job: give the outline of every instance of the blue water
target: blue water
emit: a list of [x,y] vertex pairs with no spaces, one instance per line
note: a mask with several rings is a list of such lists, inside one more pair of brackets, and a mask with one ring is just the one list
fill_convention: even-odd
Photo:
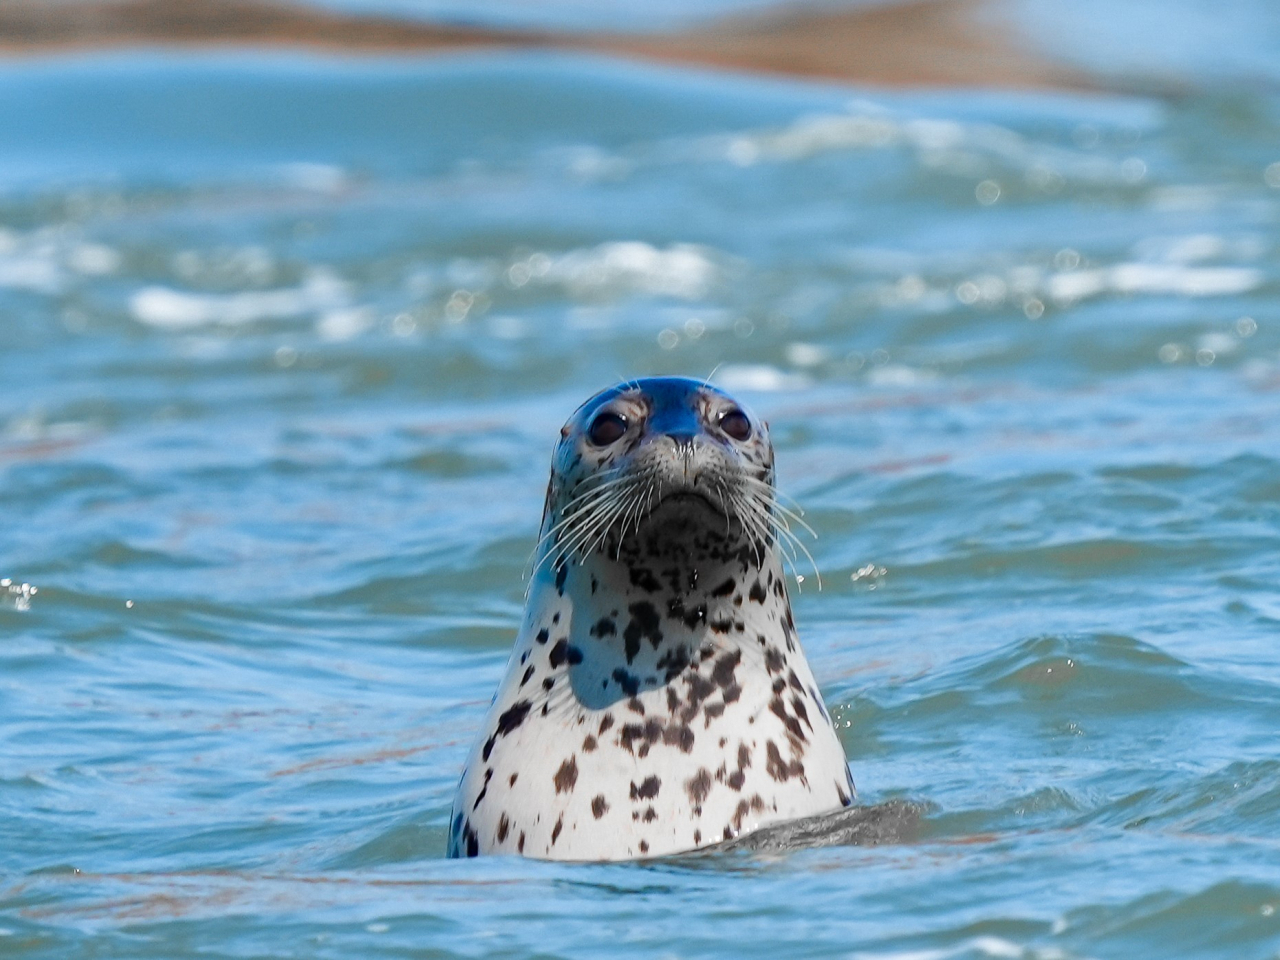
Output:
[[[655,956],[951,958],[1274,957],[1280,950],[1280,232],[1280,94],[1210,81],[1178,99],[872,91],[660,70],[574,57],[502,55],[416,60],[128,54],[18,61],[0,68],[0,516],[0,820],[0,956],[29,958]],[[624,375],[711,374],[771,420],[782,482],[820,534],[795,603],[801,636],[842,732],[862,803],[905,797],[929,807],[919,835],[896,845],[641,865],[578,866],[509,859],[443,860],[451,791],[512,642],[558,425],[585,396]]]

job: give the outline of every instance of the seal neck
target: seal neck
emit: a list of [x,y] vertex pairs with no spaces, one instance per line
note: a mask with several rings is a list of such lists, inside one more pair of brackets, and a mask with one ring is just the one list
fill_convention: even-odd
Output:
[[558,631],[567,642],[564,665],[579,703],[595,710],[663,687],[706,662],[730,653],[732,662],[763,660],[767,649],[796,650],[795,633],[784,576],[776,551],[768,550],[758,565],[738,559],[717,563],[673,563],[642,568],[597,556],[586,564],[567,564],[541,574],[534,590],[551,592],[549,605],[559,611]]

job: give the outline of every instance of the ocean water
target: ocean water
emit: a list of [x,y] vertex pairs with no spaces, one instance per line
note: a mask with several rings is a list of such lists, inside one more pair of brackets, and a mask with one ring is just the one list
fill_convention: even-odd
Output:
[[[0,65],[0,663],[0,956],[15,958],[705,956],[911,958],[1277,957],[1280,943],[1280,94],[1266,85],[1206,82],[1175,98],[877,91],[647,68],[588,58],[501,54],[438,59],[353,59],[226,53],[35,58]],[[621,377],[661,372],[713,377],[771,420],[783,490],[802,504],[819,536],[793,596],[800,634],[843,736],[862,803],[909,800],[928,810],[917,832],[893,844],[600,866],[443,857],[452,789],[513,641],[556,431],[580,400]]]

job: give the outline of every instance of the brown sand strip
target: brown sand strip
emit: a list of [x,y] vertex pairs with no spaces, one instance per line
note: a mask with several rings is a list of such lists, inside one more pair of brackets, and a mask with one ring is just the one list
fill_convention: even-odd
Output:
[[553,48],[593,52],[684,65],[773,73],[878,85],[980,86],[1047,89],[1094,89],[1091,79],[1039,56],[1011,32],[991,27],[996,18],[982,0],[917,0],[869,9],[809,10],[794,7],[771,15],[725,19],[679,32],[634,35],[556,33],[422,22],[383,16],[347,14],[275,0],[0,0],[0,53],[15,55],[57,50],[135,46],[189,46],[286,47],[358,52],[433,52],[488,48]]

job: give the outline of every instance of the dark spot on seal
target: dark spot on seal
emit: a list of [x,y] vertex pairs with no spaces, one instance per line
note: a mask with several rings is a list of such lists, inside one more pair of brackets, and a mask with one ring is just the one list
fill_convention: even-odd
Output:
[[633,697],[638,693],[640,686],[639,678],[620,667],[613,670],[612,678],[623,690],[629,697]]
[[600,722],[598,729],[598,735],[602,735],[610,729],[614,724],[614,716],[610,713],[606,713]]
[[517,846],[518,852],[522,854],[524,850],[525,842],[525,834],[522,830],[519,837]]
[[736,582],[733,578],[729,578],[711,592],[714,597],[723,597],[731,595],[736,587]]
[[555,582],[556,589],[559,595],[563,597],[568,570],[568,564],[562,562],[557,571]]
[[486,742],[481,755],[486,762],[489,758],[493,747],[498,737],[506,735],[518,728],[524,721],[532,705],[529,700],[519,700],[499,716],[495,732]]
[[706,621],[707,613],[706,603],[699,603],[687,608],[681,598],[677,596],[669,600],[667,614],[669,618],[684,624],[687,629],[692,630]]
[[788,764],[783,761],[779,750],[774,741],[768,740],[766,748],[766,771],[776,782],[785,782],[792,776],[798,776],[803,777],[804,773],[803,764],[797,760]]
[[748,594],[750,600],[758,604],[763,604],[767,597],[766,592],[758,577],[754,582]]
[[799,722],[796,718],[788,714],[782,701],[778,696],[770,701],[769,708],[783,723],[787,730],[800,741],[805,741],[804,731]]
[[661,786],[661,781],[659,777],[655,775],[649,775],[638,787],[633,781],[630,786],[630,798],[633,800],[646,800],[655,798],[658,794]]
[[599,638],[616,635],[616,626],[613,620],[608,617],[603,617],[590,629],[590,634],[595,637]]
[[595,737],[591,735],[587,735],[583,742],[582,748],[584,752],[591,753],[597,748],[598,743]]
[[641,853],[647,853],[649,849],[649,845],[647,841],[642,839],[639,843],[639,849]]
[[709,771],[705,768],[700,768],[696,775],[688,780],[685,785],[687,793],[694,804],[700,806],[710,791],[712,781]]
[[518,773],[512,773],[509,779],[509,786],[514,786],[514,785],[518,778]]
[[535,672],[535,668],[533,666],[529,666],[524,673],[520,683],[521,688],[531,679]]
[[669,683],[689,666],[690,662],[688,652],[684,646],[680,645],[669,649],[657,662],[658,669],[665,671],[665,681]]
[[712,672],[712,681],[721,688],[726,688],[734,682],[736,670],[741,660],[742,655],[740,649],[736,649],[718,658]]
[[554,776],[554,782],[556,793],[571,792],[576,784],[578,773],[576,762],[576,756],[572,756],[564,761]]
[[791,702],[792,709],[798,718],[809,727],[810,731],[813,731],[813,726],[808,717],[807,709],[799,696],[793,696]]
[[544,690],[549,691],[553,688],[555,682],[554,678],[549,677],[542,680],[542,685]]
[[473,804],[473,812],[477,809],[481,802],[486,796],[489,783],[493,775],[493,770],[489,768],[486,772],[483,785]]
[[549,662],[554,669],[566,662],[575,665],[583,661],[583,653],[575,646],[571,646],[566,639],[562,638],[554,644],[549,654]]
[[554,845],[558,839],[563,827],[563,814],[558,819],[553,829],[551,837],[551,844]]
[[508,816],[504,812],[500,818],[497,830],[497,839],[499,843],[504,842],[508,834],[510,823]]
[[656,650],[664,638],[660,628],[660,619],[656,610],[650,602],[641,601],[629,605],[628,609],[632,618],[624,630],[625,650],[628,663],[631,663],[639,649],[639,642],[642,637],[647,637]]
[[546,644],[549,638],[549,630],[545,628],[540,630],[536,636],[536,641],[540,644]]
[[598,820],[608,811],[609,806],[604,795],[599,793],[592,801],[591,806],[594,818]]
[[661,588],[660,583],[649,569],[644,567],[630,567],[628,571],[631,585],[652,593],[658,592]]
[[688,724],[671,724],[667,725],[663,732],[663,741],[665,745],[678,747],[680,751],[687,754],[691,752],[695,742],[695,734]]

